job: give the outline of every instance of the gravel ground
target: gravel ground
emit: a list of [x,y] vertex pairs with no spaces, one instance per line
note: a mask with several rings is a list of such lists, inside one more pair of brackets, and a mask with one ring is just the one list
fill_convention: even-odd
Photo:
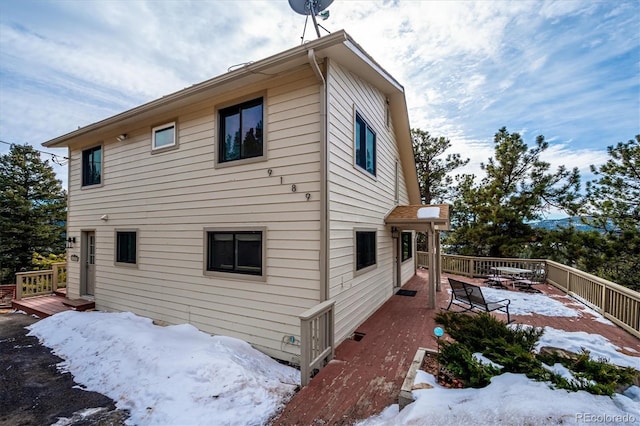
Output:
[[0,315],[0,425],[14,426],[29,425],[91,425],[112,426],[123,425],[129,413],[115,409],[114,401],[102,394],[82,390],[74,381],[71,373],[60,373],[55,366],[63,360],[52,354],[50,350],[39,343],[37,338],[25,336],[29,332],[25,328],[39,319],[24,314],[6,313]]

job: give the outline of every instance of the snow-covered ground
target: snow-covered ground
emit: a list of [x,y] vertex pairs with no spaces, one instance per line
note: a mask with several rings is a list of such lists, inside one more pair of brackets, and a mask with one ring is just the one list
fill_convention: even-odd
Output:
[[[130,424],[143,425],[256,425],[265,424],[290,398],[299,382],[299,371],[279,364],[242,341],[224,336],[210,336],[189,325],[162,327],[153,325],[151,320],[130,313],[70,312],[55,315],[31,325],[30,332],[66,361],[59,367],[71,373],[84,388],[104,394],[115,400],[118,408],[131,410]],[[364,421],[362,425],[385,425],[534,424],[538,425],[584,423],[640,424],[640,388],[634,386],[612,398],[579,392],[551,389],[547,383],[535,382],[521,375],[507,373],[494,378],[489,386],[481,389],[450,389],[439,386],[431,375],[420,371],[415,383],[429,383],[433,388],[413,391],[416,401],[399,413],[398,405],[391,405],[379,415]],[[583,348],[589,350],[593,358],[605,357],[615,364],[640,369],[640,357],[625,356],[603,336],[581,332],[568,332],[546,327],[538,346],[554,346],[577,352]],[[540,314],[550,316],[581,317],[582,305],[566,306],[558,300],[561,296],[550,297],[539,294],[529,294],[482,288],[488,299],[511,298],[510,312],[519,315]],[[550,366],[562,373],[560,366]],[[626,352],[636,353],[631,347]]]
[[31,335],[36,336],[57,355],[65,360],[59,367],[73,375],[76,382],[88,390],[99,392],[115,400],[117,408],[130,410],[131,416],[128,423],[138,425],[264,425],[291,397],[300,379],[298,370],[280,364],[253,348],[246,342],[229,337],[208,335],[190,325],[156,326],[149,319],[126,313],[78,312],[68,311],[42,320],[29,327]]
[[[491,425],[502,424],[515,425],[596,424],[640,424],[640,388],[634,385],[622,394],[616,394],[612,397],[592,395],[584,391],[572,392],[551,388],[549,384],[534,381],[521,374],[506,373],[493,378],[489,386],[479,389],[450,389],[438,385],[433,375],[419,371],[414,384],[425,383],[431,385],[432,389],[421,389],[413,391],[415,401],[400,412],[397,404],[389,406],[380,414],[359,423],[358,426],[435,425]],[[536,314],[561,317],[579,317],[581,311],[587,312],[601,322],[609,322],[595,312],[565,296],[550,297],[542,294],[521,293],[483,287],[482,292],[488,300],[510,299],[510,313],[517,315],[527,315]],[[582,332],[570,332],[546,327],[536,347],[551,346],[577,352],[587,349],[592,359],[607,358],[612,364],[640,369],[640,357],[634,357],[618,352],[619,348],[601,335]],[[549,368],[570,378],[570,372],[557,364]],[[481,362],[492,363],[481,354],[473,354]],[[577,308],[566,306],[557,299],[561,298]],[[636,352],[631,348],[624,348],[630,352]]]

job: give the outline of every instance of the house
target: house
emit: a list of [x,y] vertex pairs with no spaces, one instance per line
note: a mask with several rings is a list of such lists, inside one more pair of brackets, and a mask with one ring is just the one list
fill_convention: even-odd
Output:
[[343,30],[259,61],[45,142],[46,147],[69,147],[68,235],[77,239],[68,250],[68,296],[94,297],[97,309],[108,311],[130,311],[168,324],[189,323],[206,332],[241,338],[273,357],[298,363],[301,351],[300,314],[328,300],[332,301],[332,337],[337,342],[349,338],[357,327],[416,273],[415,230],[436,230],[448,224],[447,206],[421,207],[404,88],[386,72]]

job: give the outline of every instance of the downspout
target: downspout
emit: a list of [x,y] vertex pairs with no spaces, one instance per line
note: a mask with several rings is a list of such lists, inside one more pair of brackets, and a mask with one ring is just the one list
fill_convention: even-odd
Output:
[[321,118],[320,135],[320,233],[320,252],[319,256],[320,280],[320,303],[329,299],[328,271],[329,265],[328,259],[329,251],[329,233],[328,229],[329,225],[328,198],[328,127],[327,110],[328,86],[324,76],[316,60],[315,54],[313,49],[308,49],[308,61],[318,80],[322,85],[322,89],[320,95],[320,114]]

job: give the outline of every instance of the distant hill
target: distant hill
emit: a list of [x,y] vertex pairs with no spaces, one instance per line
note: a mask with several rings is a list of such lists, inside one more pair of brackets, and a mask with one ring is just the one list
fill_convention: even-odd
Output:
[[593,231],[593,230],[601,232],[601,229],[595,228],[589,225],[583,223],[580,218],[581,217],[570,217],[559,219],[548,219],[529,223],[529,225],[535,228],[540,228],[547,229],[551,230],[561,228],[568,228],[572,226],[579,231]]

